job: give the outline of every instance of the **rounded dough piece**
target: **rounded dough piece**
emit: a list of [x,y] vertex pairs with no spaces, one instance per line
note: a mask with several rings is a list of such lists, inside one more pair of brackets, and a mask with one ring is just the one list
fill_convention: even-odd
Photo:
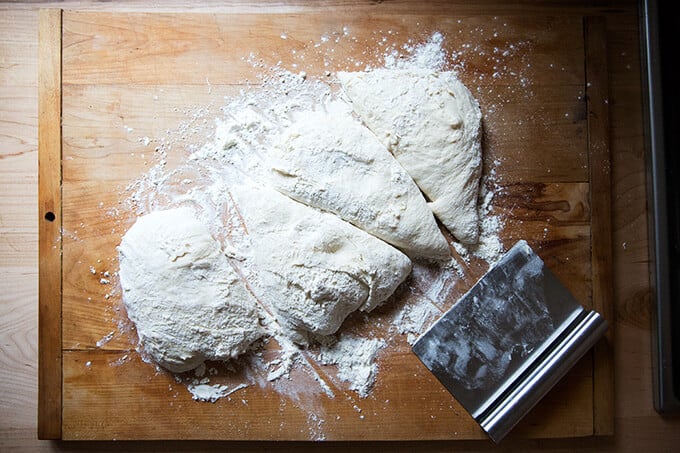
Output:
[[248,291],[222,253],[220,245],[210,234],[207,228],[196,220],[194,213],[190,208],[177,208],[141,216],[123,237],[119,248],[120,280],[123,291],[123,300],[129,316],[136,326],[142,351],[161,366],[173,372],[184,372],[195,368],[206,360],[226,360],[242,354],[256,340],[265,334],[259,323],[258,309],[255,299]]

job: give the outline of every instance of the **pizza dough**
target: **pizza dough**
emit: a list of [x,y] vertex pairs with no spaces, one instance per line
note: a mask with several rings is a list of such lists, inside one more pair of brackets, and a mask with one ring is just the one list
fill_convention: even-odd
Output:
[[478,104],[464,85],[450,72],[439,72],[423,69],[379,69],[368,72],[339,72],[338,77],[345,92],[351,100],[355,111],[392,153],[430,200],[430,208],[435,215],[459,241],[468,244],[476,243],[479,235],[479,224],[477,202],[482,165],[481,154],[481,112]]
[[270,160],[270,182],[278,190],[305,204],[329,211],[369,233],[397,247],[409,255],[438,259],[450,259],[449,247],[423,197],[413,180],[375,136],[351,115],[351,107],[342,101],[324,104],[319,110],[302,112],[294,116],[294,120],[275,149],[274,159]]
[[326,335],[336,332],[346,317],[355,310],[370,311],[389,297],[410,272],[411,263],[408,257],[396,249],[333,215],[303,205],[270,188],[250,186],[233,187],[231,194],[242,217],[251,247],[245,254],[246,265],[253,265],[255,272],[255,285],[261,293],[257,296],[271,307],[279,323],[294,330]]
[[184,372],[195,368],[206,360],[226,360],[239,355],[265,333],[259,324],[258,308],[255,300],[240,280],[222,252],[219,242],[213,239],[206,227],[197,221],[192,210],[186,207],[151,213],[139,218],[123,237],[119,249],[120,270],[119,275],[126,309],[137,330],[142,350],[159,365],[173,372]]

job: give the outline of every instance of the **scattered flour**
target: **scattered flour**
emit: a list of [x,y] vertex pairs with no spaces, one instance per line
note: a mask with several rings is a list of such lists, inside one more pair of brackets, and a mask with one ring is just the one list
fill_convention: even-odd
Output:
[[425,328],[432,324],[441,316],[442,312],[436,306],[425,298],[421,297],[408,304],[404,304],[394,317],[392,329],[397,331],[400,335],[407,335],[407,342],[412,345],[416,341],[420,334],[426,330]]
[[409,43],[404,46],[404,49],[412,54],[406,58],[401,58],[401,54],[395,50],[386,55],[384,61],[384,67],[388,69],[417,69],[444,70],[447,60],[447,54],[443,48],[444,36],[438,32],[434,32],[431,36],[425,43],[414,45]]
[[[131,182],[124,190],[125,199],[119,210],[141,215],[164,209],[191,207],[198,221],[206,227],[238,274],[247,279],[256,272],[248,258],[249,240],[228,188],[238,184],[262,184],[268,180],[268,162],[283,133],[293,127],[299,113],[313,111],[320,104],[346,99],[333,84],[338,82],[336,74],[327,69],[319,78],[304,70],[304,52],[293,53],[293,63],[285,67],[281,63],[265,64],[265,58],[252,54],[243,58],[260,72],[253,86],[244,86],[238,95],[225,97],[218,113],[212,105],[184,112],[189,119],[176,130],[168,130],[164,136],[139,139],[142,146],[155,146],[152,159],[154,163],[142,177]],[[337,379],[362,398],[369,397],[379,372],[377,358],[381,349],[402,339],[411,343],[439,317],[472,255],[492,264],[504,251],[498,235],[504,227],[501,219],[493,214],[493,197],[496,192],[494,167],[481,181],[479,243],[475,245],[452,244],[458,259],[438,264],[414,262],[412,275],[405,284],[407,296],[391,302],[395,307],[378,316],[389,328],[375,333],[369,319],[361,330],[305,341],[291,338],[286,329],[269,313],[261,313],[260,323],[278,347],[273,352],[251,351],[238,361],[248,370],[239,382],[215,383],[216,374],[201,361],[192,378],[180,379],[197,401],[214,402],[250,385],[272,388],[310,410],[310,436],[323,440],[324,415],[316,413],[319,390],[328,397],[335,397],[334,387],[342,388],[329,373],[317,372],[313,363],[335,366]],[[424,42],[409,40],[402,47],[388,43],[392,33],[385,32],[378,50],[382,59],[380,64],[367,63],[358,58],[344,62],[344,69],[351,71],[385,68],[404,70],[442,70],[465,71],[466,56],[475,54],[475,47],[467,46],[449,54],[444,48],[445,36],[435,32]],[[348,28],[338,35],[325,35],[307,49],[308,55],[322,55],[324,67],[342,67],[329,50],[333,44],[346,43],[357,45],[357,39]],[[502,64],[520,51],[521,44],[509,49],[502,49],[491,57],[497,60],[499,74],[504,75]],[[290,32],[282,31],[281,39],[290,41]]]
[[96,346],[97,348],[101,348],[112,340],[115,333],[115,331],[111,331],[106,335],[96,342]]
[[211,385],[197,380],[196,383],[189,384],[187,387],[188,391],[192,394],[192,400],[215,403],[219,399],[227,396],[247,386],[246,384],[238,385],[232,388],[226,385],[216,384]]
[[375,382],[377,374],[377,365],[375,359],[378,351],[386,346],[385,340],[377,338],[366,338],[347,335],[340,335],[339,339],[332,338],[330,343],[322,344],[320,350],[316,356],[317,361],[324,365],[336,365],[338,369],[337,377],[349,383],[349,388],[355,391],[363,398],[367,397]]

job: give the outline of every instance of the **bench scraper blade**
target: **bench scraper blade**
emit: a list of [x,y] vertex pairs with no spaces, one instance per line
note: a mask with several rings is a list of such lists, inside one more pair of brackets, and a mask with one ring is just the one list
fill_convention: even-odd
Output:
[[584,309],[524,241],[519,241],[446,313],[421,336],[412,347],[413,351],[423,363],[474,418],[494,442],[499,442],[599,339],[607,330],[607,322],[597,312]]

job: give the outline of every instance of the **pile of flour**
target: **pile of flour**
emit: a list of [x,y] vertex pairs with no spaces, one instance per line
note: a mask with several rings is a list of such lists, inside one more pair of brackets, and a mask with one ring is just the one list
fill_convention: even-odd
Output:
[[[338,81],[332,73],[321,79],[313,79],[303,72],[287,70],[276,64],[267,67],[256,55],[248,58],[262,74],[260,86],[241,90],[239,95],[227,98],[214,122],[214,132],[201,147],[188,147],[183,160],[174,167],[168,164],[168,152],[176,152],[168,139],[157,140],[157,163],[145,175],[131,183],[126,192],[128,209],[139,216],[166,209],[191,209],[194,221],[203,226],[227,258],[235,275],[257,288],[261,264],[249,257],[253,244],[231,191],[233,187],[244,184],[272,184],[272,166],[268,164],[276,157],[281,162],[280,149],[287,144],[300,144],[298,139],[285,135],[295,130],[305,131],[306,112],[314,112],[321,105],[331,106],[336,101],[349,102],[345,94],[329,83]],[[272,386],[281,392],[299,399],[309,390],[309,382],[316,383],[327,396],[335,396],[332,388],[343,382],[361,398],[368,397],[379,373],[377,358],[382,348],[403,337],[410,343],[441,314],[442,306],[462,272],[462,266],[472,255],[492,263],[503,250],[498,236],[502,223],[490,213],[494,187],[492,171],[481,183],[481,194],[466,194],[475,201],[474,219],[479,218],[476,244],[452,243],[457,253],[455,258],[436,263],[420,262],[415,251],[402,248],[407,254],[415,256],[408,298],[391,300],[395,307],[386,315],[389,323],[377,337],[370,326],[361,334],[327,334],[337,329],[321,330],[303,338],[296,332],[305,319],[277,316],[277,308],[257,299],[258,310],[247,313],[240,343],[221,356],[208,355],[205,347],[189,338],[182,356],[214,360],[223,360],[242,352],[263,333],[279,346],[277,353],[265,355],[256,348],[239,359],[246,371],[240,372],[241,383],[221,384],[215,376],[178,376],[198,401],[215,401],[249,385]],[[432,73],[443,70],[450,59],[442,47],[444,37],[436,32],[425,42],[388,50],[381,70]],[[206,111],[200,108],[189,121],[176,132],[181,137],[194,126],[205,128],[206,121],[214,118]],[[317,206],[322,209],[332,211],[354,224],[362,221],[378,230],[385,227],[365,216],[353,221],[343,217],[353,215],[340,208]],[[280,183],[278,188],[297,199],[313,192]],[[312,362],[335,368],[336,372],[319,375]],[[121,261],[121,281],[124,291],[134,277],[126,276]],[[442,251],[436,239],[428,239],[421,246]],[[168,299],[152,301],[156,309],[165,310]],[[158,363],[157,356],[142,348],[143,356]],[[175,372],[195,367],[197,362],[188,361],[193,367],[165,367]],[[123,296],[128,307],[141,304],[131,302],[128,290]],[[481,163],[478,157],[472,173],[479,175]],[[276,177],[286,177],[285,170],[280,168]],[[219,291],[224,282],[217,282],[215,291]],[[392,242],[399,248],[399,234]],[[209,264],[224,269],[225,263]],[[135,318],[138,330],[143,320]],[[434,236],[431,229],[422,237]]]

